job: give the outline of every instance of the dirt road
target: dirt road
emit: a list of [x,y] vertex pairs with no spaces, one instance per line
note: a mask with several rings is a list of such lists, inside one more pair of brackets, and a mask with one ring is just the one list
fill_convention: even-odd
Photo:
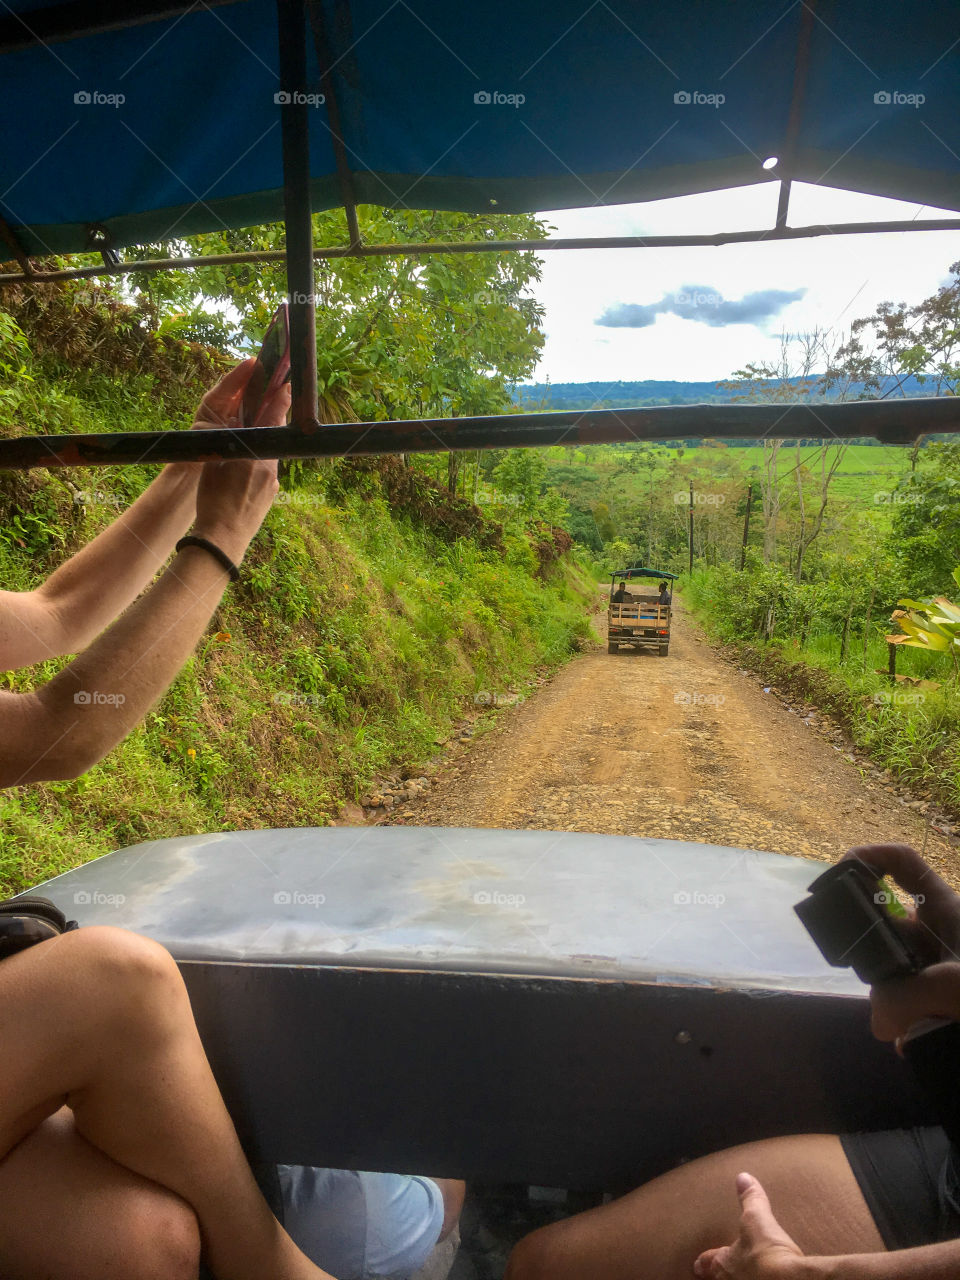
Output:
[[[494,727],[441,766],[427,795],[406,803],[392,820],[427,825],[548,829],[656,836],[759,849],[830,861],[852,844],[895,838],[922,845],[927,820],[921,810],[856,761],[818,716],[790,709],[710,646],[681,607],[676,610],[670,656],[607,654],[605,645],[574,660],[524,702],[499,714]],[[960,854],[948,839],[931,829],[927,834],[926,856],[960,888]]]

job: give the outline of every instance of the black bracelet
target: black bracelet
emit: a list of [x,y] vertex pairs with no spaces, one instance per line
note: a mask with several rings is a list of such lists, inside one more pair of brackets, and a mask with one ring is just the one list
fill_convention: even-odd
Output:
[[240,578],[240,571],[238,567],[219,546],[207,539],[196,535],[188,535],[178,541],[174,550],[178,553],[185,547],[195,546],[205,550],[213,556],[226,571],[233,582],[237,582]]

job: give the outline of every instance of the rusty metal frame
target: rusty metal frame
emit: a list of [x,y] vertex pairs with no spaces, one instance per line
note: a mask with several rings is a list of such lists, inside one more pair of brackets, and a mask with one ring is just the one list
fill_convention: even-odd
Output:
[[784,149],[777,168],[782,175],[775,224],[778,229],[786,228],[797,146],[806,92],[816,0],[806,0],[800,16],[800,25],[790,107],[784,141]]
[[[628,249],[686,247],[720,247],[731,244],[768,242],[845,235],[908,233],[930,231],[960,231],[960,218],[825,224],[688,235],[671,235],[551,238],[540,240],[504,240],[336,245],[312,249],[315,261],[351,257],[422,257],[446,254],[514,252],[542,252],[588,249]],[[287,256],[284,251],[252,252],[162,259],[129,260],[110,267],[100,265],[51,271],[36,271],[31,275],[11,273],[0,274],[0,286],[28,283],[53,283],[64,280],[224,265],[283,262]]]
[[287,93],[281,111],[287,278],[290,322],[292,399],[291,418],[296,429],[308,432],[318,419],[318,387],[312,219],[310,201],[310,175],[309,108],[306,101],[307,71],[306,0],[277,0],[280,84]]
[[[318,422],[314,261],[350,257],[421,257],[445,254],[707,246],[840,235],[960,229],[960,218],[787,227],[786,221],[795,148],[804,102],[813,14],[809,5],[801,21],[794,83],[783,156],[780,195],[775,228],[699,235],[379,244],[362,243],[351,169],[343,136],[324,16],[316,0],[277,0],[280,78],[291,99],[281,105],[286,250],[120,262],[112,252],[97,266],[37,271],[10,226],[0,221],[0,240],[9,247],[22,272],[0,274],[0,285],[39,284],[76,279],[229,264],[285,262],[291,311],[292,426],[232,431],[182,431],[24,437],[0,441],[0,469],[170,462],[235,457],[320,457],[697,437],[734,438],[876,438],[889,443],[911,443],[923,434],[960,432],[960,411],[954,398],[805,405],[701,405],[330,425]],[[87,0],[32,11],[30,27],[15,13],[0,20],[0,52],[163,19],[190,10],[189,0]],[[308,19],[317,55],[349,239],[348,245],[313,247],[310,199],[309,118],[306,97]]]
[[960,433],[960,398],[944,397],[835,403],[698,405],[557,412],[323,425],[314,419],[284,427],[22,437],[0,441],[0,469],[16,469],[212,460],[222,458],[308,458],[500,448],[700,438],[877,439],[889,444],[909,444],[927,433]]

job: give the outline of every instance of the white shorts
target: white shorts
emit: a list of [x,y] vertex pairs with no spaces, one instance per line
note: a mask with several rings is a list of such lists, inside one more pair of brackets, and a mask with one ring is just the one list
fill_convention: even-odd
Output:
[[439,1186],[428,1177],[325,1169],[306,1166],[278,1165],[278,1171],[283,1200],[284,1225],[291,1238],[314,1263],[340,1280],[370,1280],[374,1277],[404,1280],[421,1268],[438,1242],[444,1218],[444,1205]]

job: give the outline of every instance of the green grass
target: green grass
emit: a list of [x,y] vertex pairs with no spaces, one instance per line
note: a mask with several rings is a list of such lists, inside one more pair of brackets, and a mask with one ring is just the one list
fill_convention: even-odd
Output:
[[[835,498],[872,502],[874,494],[890,493],[895,489],[898,482],[909,475],[912,449],[901,446],[874,446],[855,444],[848,446],[831,486],[831,493]],[[757,467],[757,474],[762,473],[764,460],[762,445],[749,447],[737,446],[723,451],[732,458],[736,457],[745,468]],[[796,447],[790,443],[782,448],[778,457],[778,473],[784,478],[797,464]],[[817,446],[809,446],[800,448],[800,457],[809,469],[817,463]],[[691,456],[715,455],[717,451],[702,447],[690,451]],[[921,449],[918,465],[922,467],[925,461],[924,454]]]
[[930,682],[925,688],[903,682],[891,683],[887,675],[888,647],[881,634],[871,631],[864,654],[863,631],[853,627],[843,661],[839,634],[825,628],[813,628],[802,646],[793,635],[766,644],[737,632],[730,621],[737,611],[737,601],[730,597],[728,581],[722,595],[716,594],[717,572],[700,569],[686,582],[682,596],[714,638],[732,644],[741,660],[768,679],[784,684],[801,698],[823,708],[846,725],[855,743],[880,765],[937,800],[954,813],[960,815],[960,689],[954,679],[947,656],[901,647],[897,655],[897,673]]
[[[208,634],[160,704],[107,759],[78,781],[19,787],[0,796],[0,892],[14,892],[74,865],[131,843],[199,831],[327,824],[345,801],[357,801],[376,774],[402,765],[418,766],[437,753],[437,742],[474,702],[476,692],[505,693],[540,669],[564,662],[588,633],[595,578],[574,557],[564,557],[541,579],[526,537],[507,537],[506,552],[484,551],[469,537],[447,544],[390,508],[374,472],[344,483],[342,464],[302,473],[285,502],[274,506],[245,564],[245,583],[228,591]],[[27,589],[110,518],[112,507],[77,512],[62,475],[39,474],[0,481],[0,503],[19,513],[26,534],[0,541],[0,581]],[[131,496],[131,476],[107,470],[81,483]],[[24,689],[52,674],[59,663],[6,676],[7,688]]]

